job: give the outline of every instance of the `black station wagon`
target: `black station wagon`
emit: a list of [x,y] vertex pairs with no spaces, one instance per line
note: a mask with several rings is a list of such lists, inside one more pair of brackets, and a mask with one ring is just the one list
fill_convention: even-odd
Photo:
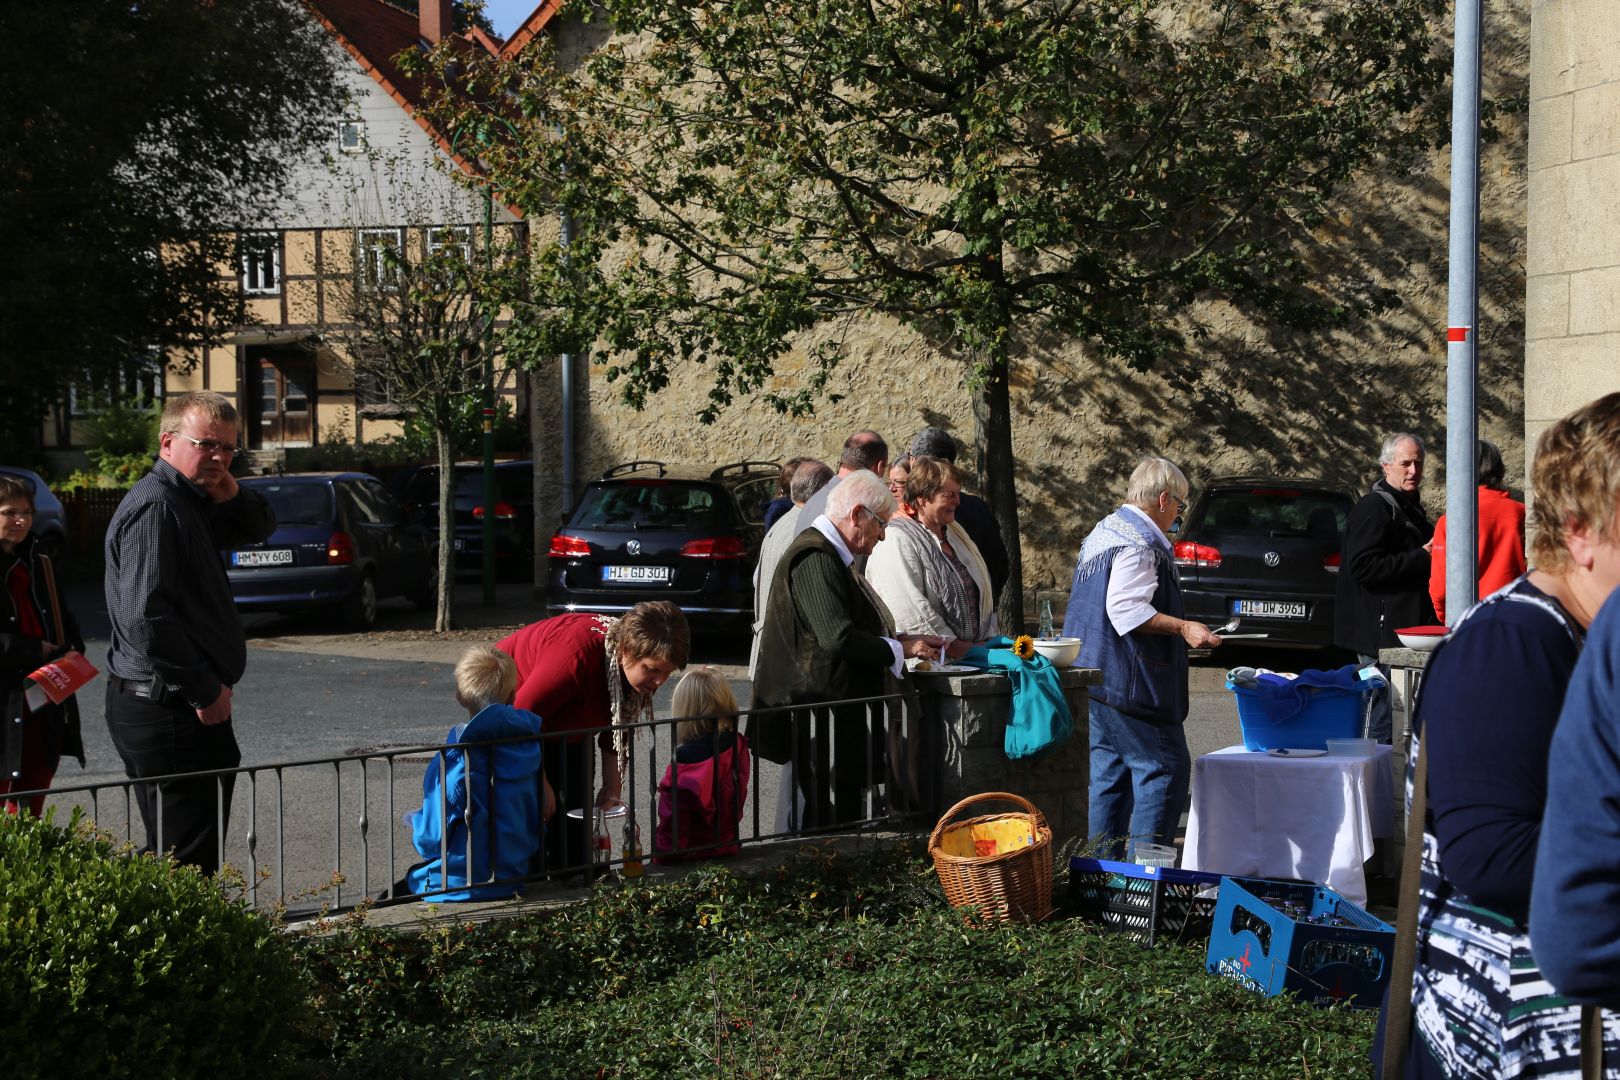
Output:
[[643,600],[670,600],[696,621],[742,623],[753,620],[753,574],[762,537],[764,508],[774,493],[779,470],[772,462],[743,462],[695,475],[681,473],[658,461],[638,461],[616,466],[588,485],[566,522],[551,538],[546,596],[550,613],[577,611],[621,613]]

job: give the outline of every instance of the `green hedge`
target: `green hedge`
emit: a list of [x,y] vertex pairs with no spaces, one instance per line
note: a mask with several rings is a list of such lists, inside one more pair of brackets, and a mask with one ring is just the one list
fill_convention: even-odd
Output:
[[83,826],[76,812],[67,830],[30,818],[0,813],[0,1012],[0,1073],[9,1076],[181,1076],[275,1074],[307,1002],[308,986],[283,937],[270,922],[227,898],[216,883],[167,861],[122,854]]
[[1204,972],[1202,948],[1148,948],[1069,919],[1036,926],[969,928],[948,909],[920,853],[903,851],[874,857],[801,860],[764,876],[744,878],[723,867],[705,868],[678,882],[600,888],[584,905],[518,920],[401,933],[352,924],[299,945],[315,981],[323,1028],[304,1065],[312,1075],[607,1077],[1039,1077],[1116,1076],[1282,1078],[1368,1076],[1373,1015],[1263,998]]

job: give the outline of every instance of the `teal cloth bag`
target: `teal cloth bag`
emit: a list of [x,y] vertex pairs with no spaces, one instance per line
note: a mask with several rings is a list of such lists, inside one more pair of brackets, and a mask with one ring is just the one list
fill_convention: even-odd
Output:
[[1050,661],[1038,654],[1026,661],[1018,658],[1012,650],[1012,639],[1002,636],[976,646],[960,658],[959,662],[1006,673],[1011,685],[1011,708],[1004,739],[1004,751],[1009,759],[1015,760],[1037,756],[1065,742],[1073,732],[1072,713],[1064,696],[1058,671]]

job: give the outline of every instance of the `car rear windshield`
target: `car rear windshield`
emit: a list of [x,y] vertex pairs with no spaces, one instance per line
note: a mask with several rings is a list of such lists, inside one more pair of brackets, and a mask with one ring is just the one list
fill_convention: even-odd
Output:
[[[497,468],[495,474],[497,499],[509,503],[531,503],[533,496],[533,474],[530,468]],[[429,504],[438,502],[439,471],[435,466],[417,471],[407,483],[403,498],[405,502],[416,504]],[[465,500],[481,501],[483,493],[483,472],[481,466],[458,466],[455,475],[455,497]]]
[[1201,517],[1189,525],[1189,531],[1216,532],[1231,536],[1317,536],[1335,541],[1341,537],[1352,500],[1338,494],[1281,487],[1256,487],[1212,491],[1203,507]]
[[322,482],[274,482],[252,484],[252,489],[264,495],[273,510],[278,527],[317,525],[330,522],[333,518],[333,492],[330,484]]
[[569,527],[584,530],[614,530],[653,529],[723,531],[735,528],[736,522],[725,492],[719,486],[659,479],[619,481],[589,487]]

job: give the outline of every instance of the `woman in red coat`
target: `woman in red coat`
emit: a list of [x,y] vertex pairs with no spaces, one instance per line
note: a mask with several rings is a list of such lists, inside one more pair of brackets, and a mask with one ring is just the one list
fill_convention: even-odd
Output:
[[[589,803],[590,747],[585,733],[600,728],[601,784],[593,805],[606,809],[619,805],[622,781],[620,763],[627,737],[613,728],[652,719],[652,697],[674,671],[686,665],[689,649],[689,629],[684,615],[674,603],[659,601],[638,604],[619,619],[588,613],[562,614],[524,627],[496,644],[516,662],[519,682],[513,706],[541,716],[543,734],[571,733],[560,739],[546,738],[542,769],[565,809],[581,809]],[[588,821],[563,816],[548,828],[543,866],[552,870],[587,867],[590,855],[586,842]]]
[[[1477,443],[1476,478],[1479,484],[1477,504],[1478,578],[1478,598],[1489,596],[1515,580],[1526,571],[1525,535],[1526,506],[1512,498],[1503,485],[1505,469],[1499,450],[1485,439]],[[1446,622],[1445,594],[1446,588],[1446,549],[1447,519],[1443,515],[1436,524],[1431,551],[1430,595],[1440,623]]]
[[[43,559],[31,531],[35,507],[31,485],[15,476],[0,474],[0,693],[4,700],[4,715],[0,717],[0,794],[44,789],[50,786],[63,753],[85,764],[77,701],[70,696],[62,705],[45,704],[33,710],[26,701],[29,674],[71,647],[82,652],[84,646],[71,616],[63,609],[59,631],[53,606],[54,588],[48,563]],[[37,794],[23,804],[36,817],[42,813],[46,796]],[[16,814],[20,803],[7,798],[5,809]]]

